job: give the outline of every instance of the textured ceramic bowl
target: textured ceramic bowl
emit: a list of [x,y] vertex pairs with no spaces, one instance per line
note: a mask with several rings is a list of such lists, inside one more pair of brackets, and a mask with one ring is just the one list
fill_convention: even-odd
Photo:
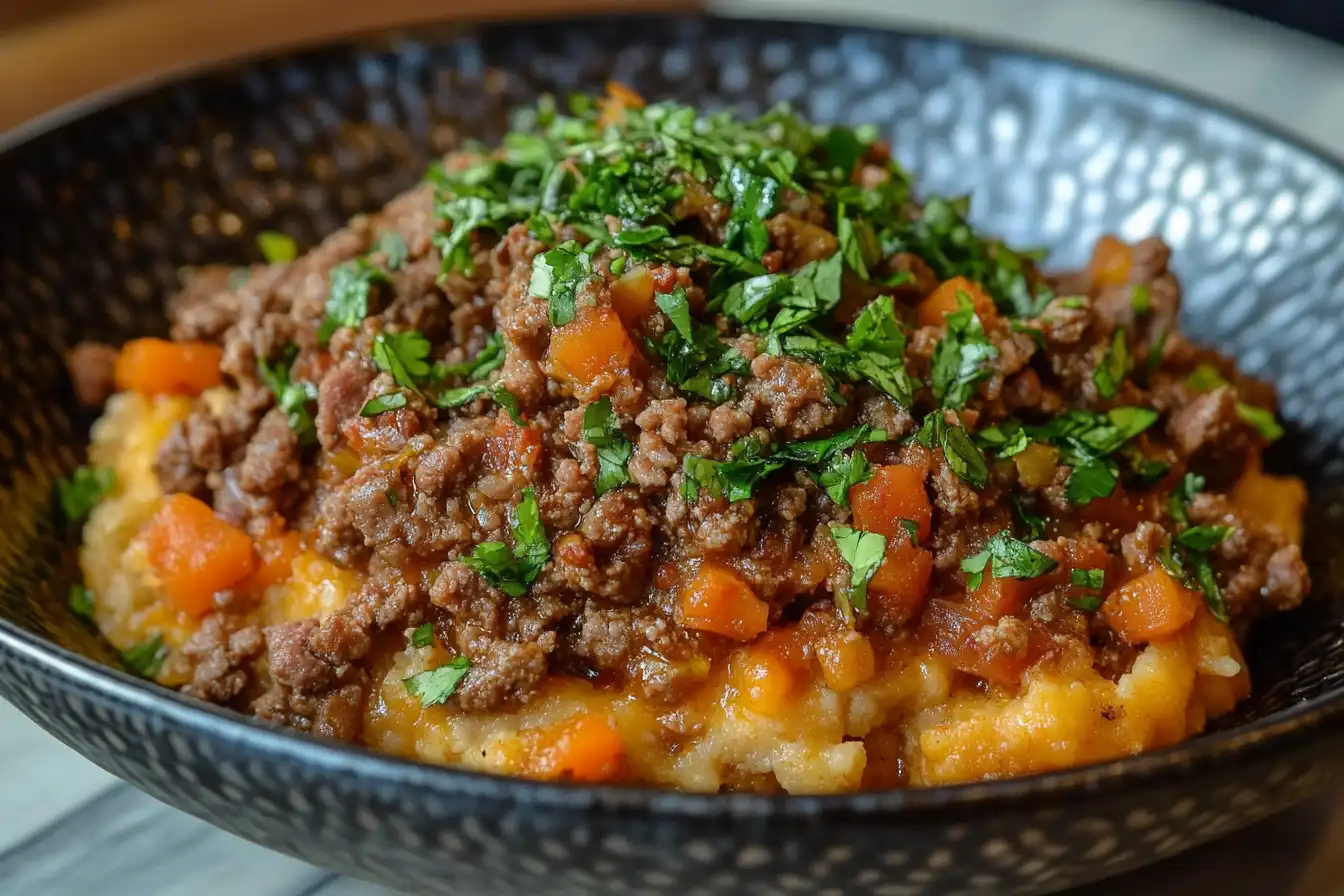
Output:
[[[1318,788],[1344,768],[1344,619],[1338,573],[1344,418],[1344,170],[1267,128],[1158,88],[1056,60],[942,39],[842,28],[692,19],[496,25],[409,40],[387,39],[253,64],[152,91],[41,135],[0,155],[0,396],[0,694],[94,761],[167,802],[258,842],[332,868],[424,893],[885,894],[1040,892],[1086,881],[1171,854],[1263,817]],[[788,100],[816,119],[875,123],[930,192],[973,192],[978,222],[1018,243],[1050,245],[1058,264],[1078,263],[1101,232],[1166,234],[1187,287],[1186,327],[1280,385],[1291,430],[1275,460],[1309,476],[1314,494],[1308,544],[1318,591],[1308,608],[1257,628],[1250,652],[1257,695],[1217,730],[1181,746],[1110,764],[1004,783],[820,798],[686,795],[645,790],[544,785],[423,766],[297,737],[138,682],[109,667],[109,650],[65,609],[64,594],[76,575],[73,537],[57,527],[49,495],[55,479],[79,462],[91,416],[76,407],[60,353],[81,338],[115,341],[165,328],[161,307],[184,265],[255,258],[252,236],[260,229],[282,229],[309,245],[355,212],[373,208],[417,179],[432,155],[467,137],[498,138],[509,108],[544,91],[595,89],[612,76],[649,95],[755,112]]]

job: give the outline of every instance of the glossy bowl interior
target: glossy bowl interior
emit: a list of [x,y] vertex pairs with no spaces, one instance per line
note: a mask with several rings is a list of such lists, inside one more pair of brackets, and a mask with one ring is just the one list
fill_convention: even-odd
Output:
[[[387,37],[233,68],[138,95],[6,149],[0,161],[0,519],[0,693],[98,763],[174,804],[248,837],[325,865],[424,892],[773,892],[801,887],[825,893],[1030,892],[1076,883],[1181,850],[1298,800],[1344,767],[1344,613],[1339,598],[1344,428],[1344,173],[1337,163],[1262,126],[1155,86],[1057,60],[948,39],[814,25],[669,18],[507,24]],[[1186,289],[1185,327],[1279,385],[1290,430],[1271,463],[1309,477],[1313,496],[1307,548],[1317,586],[1308,607],[1255,629],[1250,652],[1256,695],[1212,734],[1150,756],[1021,781],[932,790],[817,798],[712,797],[524,783],[421,766],[298,738],[144,685],[108,667],[112,653],[64,604],[76,576],[75,535],[58,526],[50,497],[54,480],[79,462],[93,414],[76,406],[60,353],[83,338],[113,342],[166,330],[162,307],[185,265],[256,260],[255,232],[281,229],[309,246],[354,213],[374,208],[417,180],[432,157],[471,136],[491,142],[507,128],[507,110],[544,92],[595,90],[612,77],[646,94],[754,114],[784,100],[818,121],[874,122],[927,193],[973,193],[975,220],[1018,244],[1050,246],[1055,265],[1081,264],[1097,235],[1165,235]]]

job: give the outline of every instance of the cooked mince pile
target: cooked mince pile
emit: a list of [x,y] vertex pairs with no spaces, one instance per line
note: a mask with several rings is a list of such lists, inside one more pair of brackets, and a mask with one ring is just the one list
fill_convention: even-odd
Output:
[[536,778],[647,783],[689,789],[818,792],[932,784],[1030,773],[1130,754],[1191,736],[1250,691],[1236,636],[1254,616],[1298,605],[1310,586],[1299,548],[1305,493],[1300,480],[1261,472],[1261,450],[1280,435],[1273,390],[1179,332],[1180,289],[1162,241],[1101,238],[1087,269],[1059,276],[968,225],[966,198],[922,197],[871,129],[812,125],[781,108],[751,122],[643,99],[614,84],[605,95],[525,110],[500,146],[453,152],[419,186],[301,255],[284,235],[262,234],[268,265],[200,270],[171,306],[172,338],[78,348],[70,359],[79,394],[107,406],[94,431],[91,459],[59,492],[67,517],[85,522],[82,585],[70,595],[140,675],[284,725],[406,756]]

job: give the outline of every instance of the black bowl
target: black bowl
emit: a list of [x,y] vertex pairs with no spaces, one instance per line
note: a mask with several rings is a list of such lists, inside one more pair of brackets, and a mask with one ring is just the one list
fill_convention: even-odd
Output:
[[[643,19],[496,25],[409,39],[390,38],[254,64],[151,91],[32,139],[0,157],[0,419],[0,694],[93,761],[170,803],[250,839],[331,868],[421,892],[690,894],[1036,892],[1076,884],[1169,855],[1261,818],[1318,789],[1344,767],[1344,615],[1337,597],[1344,431],[1344,253],[1344,169],[1265,127],[1158,87],[1056,60],[951,40],[844,28],[699,19]],[[1050,245],[1057,264],[1079,263],[1099,233],[1166,234],[1187,287],[1186,327],[1280,385],[1291,432],[1277,461],[1308,475],[1314,495],[1308,545],[1318,589],[1309,607],[1258,628],[1249,651],[1257,695],[1217,730],[1186,744],[1118,762],[1011,782],[818,798],[686,795],[641,789],[537,784],[420,765],[294,736],[136,681],[108,666],[109,648],[65,609],[64,593],[76,575],[74,536],[58,527],[49,498],[54,479],[78,463],[91,415],[77,408],[60,353],[81,338],[117,341],[165,328],[161,307],[184,265],[255,260],[254,233],[282,229],[309,245],[355,212],[372,209],[417,179],[432,156],[468,136],[496,139],[506,127],[506,110],[545,91],[595,90],[611,76],[649,95],[755,112],[787,99],[818,120],[874,121],[930,192],[973,192],[978,222],[1018,243]]]

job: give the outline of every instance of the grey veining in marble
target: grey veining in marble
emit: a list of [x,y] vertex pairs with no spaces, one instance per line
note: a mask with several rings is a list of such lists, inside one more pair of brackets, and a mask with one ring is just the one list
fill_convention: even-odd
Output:
[[[332,875],[243,841],[155,801],[116,780],[40,731],[6,704],[0,702],[0,894],[19,896],[59,896],[87,893],[144,896],[308,896],[377,896],[389,891]],[[799,17],[831,16],[856,21],[887,21],[1025,43],[1148,73],[1247,109],[1344,154],[1344,50],[1201,5],[1157,0],[941,0],[937,5],[919,0],[770,0],[770,7],[792,7]],[[1344,796],[1332,792],[1263,825],[1142,872],[1087,890],[1094,896],[1129,894],[1247,893],[1310,896],[1344,893]],[[711,0],[710,7],[740,14],[760,12],[764,0]]]

